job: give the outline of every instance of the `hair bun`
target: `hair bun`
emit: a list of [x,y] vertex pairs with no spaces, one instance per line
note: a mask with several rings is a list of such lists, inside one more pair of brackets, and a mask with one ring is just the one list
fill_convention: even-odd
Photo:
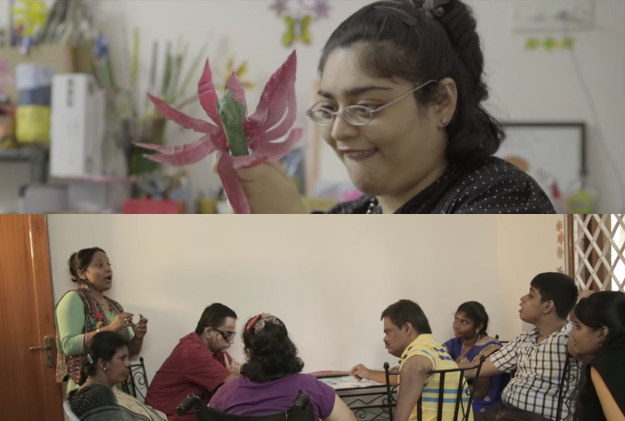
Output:
[[445,12],[443,5],[448,4],[450,0],[406,0],[394,1],[382,1],[375,5],[374,9],[386,11],[399,17],[407,26],[415,26],[417,23],[417,19],[414,15],[422,14],[433,19],[443,16]]

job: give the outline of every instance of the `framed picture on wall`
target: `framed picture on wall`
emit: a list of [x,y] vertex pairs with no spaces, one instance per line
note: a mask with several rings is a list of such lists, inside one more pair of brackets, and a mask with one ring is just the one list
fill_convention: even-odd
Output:
[[584,122],[516,122],[506,121],[502,123],[506,134],[506,138],[495,155],[512,163],[532,175],[545,191],[552,197],[559,197],[579,181],[581,177],[587,174],[585,158],[586,127]]

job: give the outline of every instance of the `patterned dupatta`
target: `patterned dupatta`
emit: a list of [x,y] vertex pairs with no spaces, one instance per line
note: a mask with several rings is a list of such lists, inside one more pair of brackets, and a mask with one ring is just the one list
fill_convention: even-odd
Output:
[[477,363],[482,355],[489,355],[493,352],[496,347],[501,347],[501,343],[496,339],[488,336],[484,336],[479,338],[475,345],[465,353],[465,355],[459,360],[457,362]]
[[[83,334],[93,331],[109,324],[110,323],[103,308],[99,303],[87,288],[79,288],[73,291],[77,293],[83,302],[85,322],[83,329]],[[57,332],[57,362],[56,381],[60,383],[66,380],[68,375],[77,385],[79,382],[83,358],[83,354],[69,356],[64,354],[60,345],[60,339]],[[105,296],[107,302],[111,311],[117,314],[123,312],[122,306],[115,301]]]

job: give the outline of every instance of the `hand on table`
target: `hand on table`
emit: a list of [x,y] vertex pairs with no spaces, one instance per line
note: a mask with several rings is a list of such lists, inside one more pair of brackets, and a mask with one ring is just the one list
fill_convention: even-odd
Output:
[[369,379],[370,375],[370,371],[367,367],[362,364],[357,364],[350,370],[350,374],[359,380],[365,379]]

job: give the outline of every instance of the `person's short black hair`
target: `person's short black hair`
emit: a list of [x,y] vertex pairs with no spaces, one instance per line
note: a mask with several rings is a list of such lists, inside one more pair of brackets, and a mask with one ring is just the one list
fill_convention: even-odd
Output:
[[427,317],[419,305],[411,300],[402,299],[388,306],[381,314],[381,320],[387,316],[394,325],[400,328],[402,327],[404,323],[410,323],[419,334],[427,334],[431,333],[431,329]]
[[217,328],[223,324],[225,319],[229,317],[236,319],[237,317],[236,313],[228,307],[220,303],[213,303],[205,308],[197,324],[195,331],[198,335],[202,333],[206,327],[210,327]]
[[565,274],[557,272],[544,272],[537,275],[533,278],[530,284],[533,288],[537,289],[540,293],[542,302],[553,300],[557,314],[561,319],[566,320],[569,314],[575,305],[578,297],[578,290],[573,279],[569,276]]
[[469,301],[461,304],[457,309],[456,313],[463,312],[469,319],[473,321],[475,325],[482,325],[479,333],[486,335],[487,331],[489,318],[487,313],[483,305],[476,301]]
[[119,333],[111,331],[102,331],[97,333],[93,336],[89,345],[83,357],[83,364],[81,376],[81,384],[85,381],[87,376],[92,376],[96,374],[97,370],[97,363],[100,359],[107,362],[112,360],[113,356],[123,347],[129,348],[129,343],[127,339]]

